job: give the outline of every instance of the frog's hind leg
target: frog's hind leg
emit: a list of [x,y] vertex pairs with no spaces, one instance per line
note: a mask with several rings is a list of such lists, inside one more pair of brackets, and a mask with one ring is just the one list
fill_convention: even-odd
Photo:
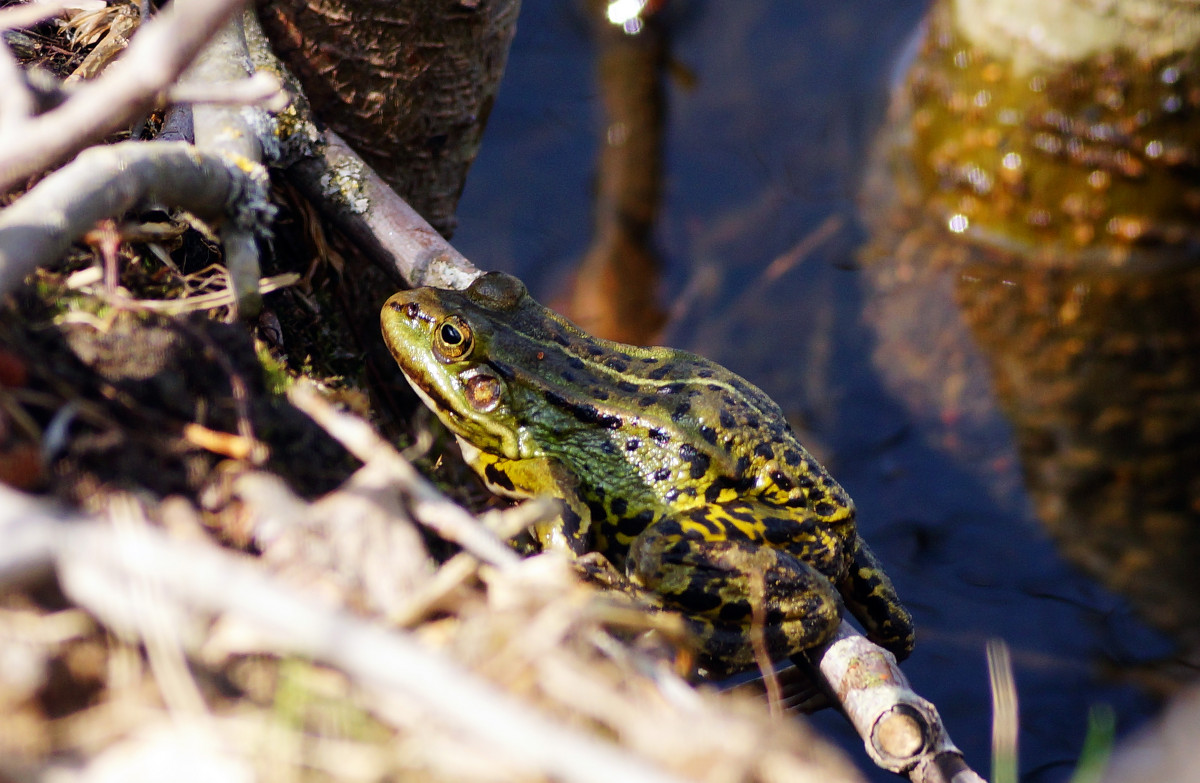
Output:
[[661,598],[664,608],[681,612],[700,637],[704,661],[713,671],[728,673],[747,668],[755,663],[754,634],[760,630],[769,656],[775,661],[821,643],[829,638],[840,621],[840,601],[833,583],[816,569],[789,553],[734,534],[727,536],[699,525],[686,514],[660,519],[636,537],[631,546],[626,568],[632,579]]
[[871,550],[861,539],[857,539],[849,569],[839,588],[848,610],[862,623],[869,639],[892,652],[899,661],[905,659],[913,649],[915,632],[911,615],[901,604],[892,582]]

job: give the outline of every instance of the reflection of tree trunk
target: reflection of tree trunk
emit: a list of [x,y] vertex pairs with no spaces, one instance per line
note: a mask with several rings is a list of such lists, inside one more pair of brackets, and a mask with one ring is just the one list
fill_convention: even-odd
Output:
[[[1029,5],[1024,0],[943,0],[931,10],[929,33],[896,106],[888,152],[893,180],[869,196],[884,213],[875,215],[874,253],[887,257],[868,268],[868,278],[885,290],[932,298],[911,300],[907,331],[908,349],[881,355],[894,384],[909,392],[921,382],[937,384],[947,372],[987,363],[999,402],[1015,430],[1022,467],[1036,510],[1067,556],[1112,586],[1128,593],[1146,617],[1194,645],[1200,640],[1200,483],[1194,473],[1200,462],[1200,272],[1195,263],[1200,237],[1200,135],[1195,36],[1186,35],[1200,28],[1200,9],[1180,11],[1132,24],[1128,7],[1089,3]],[[931,310],[929,301],[955,302],[961,313]],[[904,307],[888,303],[874,305],[885,316]],[[1012,15],[1027,4],[1033,17]],[[1026,40],[1038,28],[1047,36]]]
[[260,16],[277,52],[296,73],[318,114],[357,150],[404,197],[443,234],[453,233],[455,208],[497,90],[516,22],[519,0],[436,2],[429,0],[260,0]]
[[1147,618],[1194,643],[1200,641],[1200,481],[1195,472],[1200,462],[1200,271],[1135,277],[1006,268],[974,263],[966,267],[958,287],[962,307],[974,335],[990,362],[1001,404],[1014,425],[1028,487],[1038,513],[1067,556],[1116,589],[1129,594]]
[[659,260],[653,244],[653,229],[657,218],[661,188],[665,98],[662,76],[668,54],[665,29],[656,17],[646,18],[638,34],[630,35],[603,20],[602,3],[592,3],[598,50],[597,72],[605,116],[598,168],[593,241],[578,270],[569,306],[571,315],[582,327],[599,335],[627,342],[644,343],[652,340],[665,319],[657,300]]
[[[1123,265],[1153,258],[1156,264],[1189,259],[1199,245],[1200,190],[1196,188],[1200,127],[1193,119],[1200,106],[1195,55],[1200,26],[1200,8],[1190,4],[1149,2],[1143,5],[1173,8],[1158,19],[1136,16],[1147,10],[1097,0],[1068,4],[1005,0],[943,0],[933,8],[923,51],[909,73],[908,85],[916,104],[911,122],[913,163],[925,201],[951,231],[1002,247],[1015,247],[1036,263]],[[1032,16],[1008,18],[1019,5]]]

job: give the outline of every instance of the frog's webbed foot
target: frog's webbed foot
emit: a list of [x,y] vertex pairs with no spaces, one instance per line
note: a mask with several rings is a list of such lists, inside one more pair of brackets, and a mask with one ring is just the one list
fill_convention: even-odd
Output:
[[839,588],[848,609],[862,624],[869,639],[893,653],[898,660],[904,660],[913,650],[915,633],[911,615],[901,604],[892,582],[871,550],[861,539],[857,538],[849,569]]
[[633,579],[659,596],[665,608],[681,612],[699,635],[706,664],[716,671],[732,672],[754,665],[756,636],[773,661],[817,645],[829,638],[840,622],[840,602],[833,584],[815,568],[789,553],[750,541],[734,539],[711,540],[667,517],[642,533],[632,544],[627,567]]

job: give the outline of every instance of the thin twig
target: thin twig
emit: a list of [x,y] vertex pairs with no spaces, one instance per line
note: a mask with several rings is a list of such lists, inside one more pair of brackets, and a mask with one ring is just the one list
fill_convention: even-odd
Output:
[[359,418],[339,412],[323,400],[312,386],[300,384],[289,389],[290,401],[317,422],[356,457],[364,462],[381,461],[396,475],[402,479],[412,498],[414,516],[446,539],[458,544],[482,561],[501,568],[512,568],[519,562],[519,557],[494,534],[480,525],[472,516],[439,492],[387,443]]
[[70,164],[49,176],[0,213],[0,294],[11,290],[37,267],[55,263],[74,240],[90,230],[97,220],[120,214],[139,205],[155,204],[181,207],[204,218],[225,216],[228,211],[239,224],[261,223],[269,205],[265,172],[258,170],[245,171],[223,156],[201,152],[182,142],[146,144],[134,141],[88,149]]
[[[224,307],[233,307],[235,303],[234,293],[226,286],[220,290],[207,293],[162,300],[149,300],[143,299],[128,301],[134,307],[171,315],[208,310]],[[296,284],[300,279],[297,273],[286,273],[260,279],[257,284],[259,292],[264,295]]]
[[247,0],[202,0],[198,2],[174,2],[142,26],[123,56],[106,69],[96,80],[80,85],[61,106],[19,124],[0,129],[0,192],[6,192],[24,180],[57,164],[86,146],[127,125],[152,106],[185,69],[207,41]]
[[765,607],[766,587],[766,578],[765,573],[761,579],[752,579],[750,583],[750,600],[752,611],[752,623],[750,631],[750,638],[755,660],[763,679],[768,707],[772,715],[777,717],[782,715],[783,702],[781,685],[771,658],[766,640],[766,611]]

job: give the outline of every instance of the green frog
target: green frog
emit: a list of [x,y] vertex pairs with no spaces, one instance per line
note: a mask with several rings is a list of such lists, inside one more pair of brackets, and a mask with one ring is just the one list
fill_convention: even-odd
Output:
[[561,515],[533,532],[544,548],[558,548],[580,558],[599,556],[663,608],[679,612],[698,633],[702,663],[713,673],[731,673],[754,665],[752,634],[758,633],[775,660],[826,642],[839,624],[843,603],[861,623],[870,638],[903,659],[913,646],[913,624],[876,557],[856,532],[854,504],[843,489],[801,445],[778,406],[756,387],[718,364],[679,349],[635,347],[592,337],[530,297],[518,278],[493,271],[478,278],[464,291],[423,288],[396,293],[384,305],[380,320],[385,341],[415,391],[458,439],[465,459],[494,493],[509,497],[551,496],[561,502]]

